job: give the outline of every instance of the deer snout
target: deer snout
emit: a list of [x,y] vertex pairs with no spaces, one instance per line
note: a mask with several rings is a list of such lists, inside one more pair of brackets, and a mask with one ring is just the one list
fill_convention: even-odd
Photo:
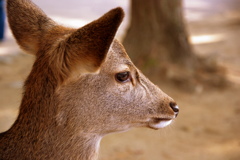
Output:
[[173,111],[174,111],[175,117],[176,118],[177,117],[179,113],[179,109],[178,105],[174,102],[170,102],[170,104],[169,104]]

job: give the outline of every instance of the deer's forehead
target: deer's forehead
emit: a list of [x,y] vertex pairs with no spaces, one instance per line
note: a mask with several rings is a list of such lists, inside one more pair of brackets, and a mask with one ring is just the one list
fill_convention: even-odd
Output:
[[129,68],[134,66],[130,59],[121,43],[116,40],[114,40],[109,50],[109,53],[108,53],[104,64],[103,65],[104,68],[110,69],[125,70]]

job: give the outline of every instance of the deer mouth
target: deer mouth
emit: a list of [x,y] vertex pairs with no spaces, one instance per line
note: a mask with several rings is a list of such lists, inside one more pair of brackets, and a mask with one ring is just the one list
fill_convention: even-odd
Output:
[[159,129],[163,128],[169,125],[170,125],[173,120],[169,118],[153,118],[149,121],[148,125],[149,127],[156,130]]

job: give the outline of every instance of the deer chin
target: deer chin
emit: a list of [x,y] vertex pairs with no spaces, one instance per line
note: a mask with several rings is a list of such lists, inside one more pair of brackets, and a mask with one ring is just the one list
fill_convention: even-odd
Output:
[[169,125],[170,125],[173,120],[172,119],[158,118],[153,118],[149,121],[148,126],[149,128],[157,130],[158,129],[164,128],[165,127]]

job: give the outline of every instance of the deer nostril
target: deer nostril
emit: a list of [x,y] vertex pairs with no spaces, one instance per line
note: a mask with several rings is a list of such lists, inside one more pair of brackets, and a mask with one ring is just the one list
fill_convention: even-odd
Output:
[[178,114],[179,110],[179,108],[175,102],[171,102],[170,105],[170,106],[174,112]]

